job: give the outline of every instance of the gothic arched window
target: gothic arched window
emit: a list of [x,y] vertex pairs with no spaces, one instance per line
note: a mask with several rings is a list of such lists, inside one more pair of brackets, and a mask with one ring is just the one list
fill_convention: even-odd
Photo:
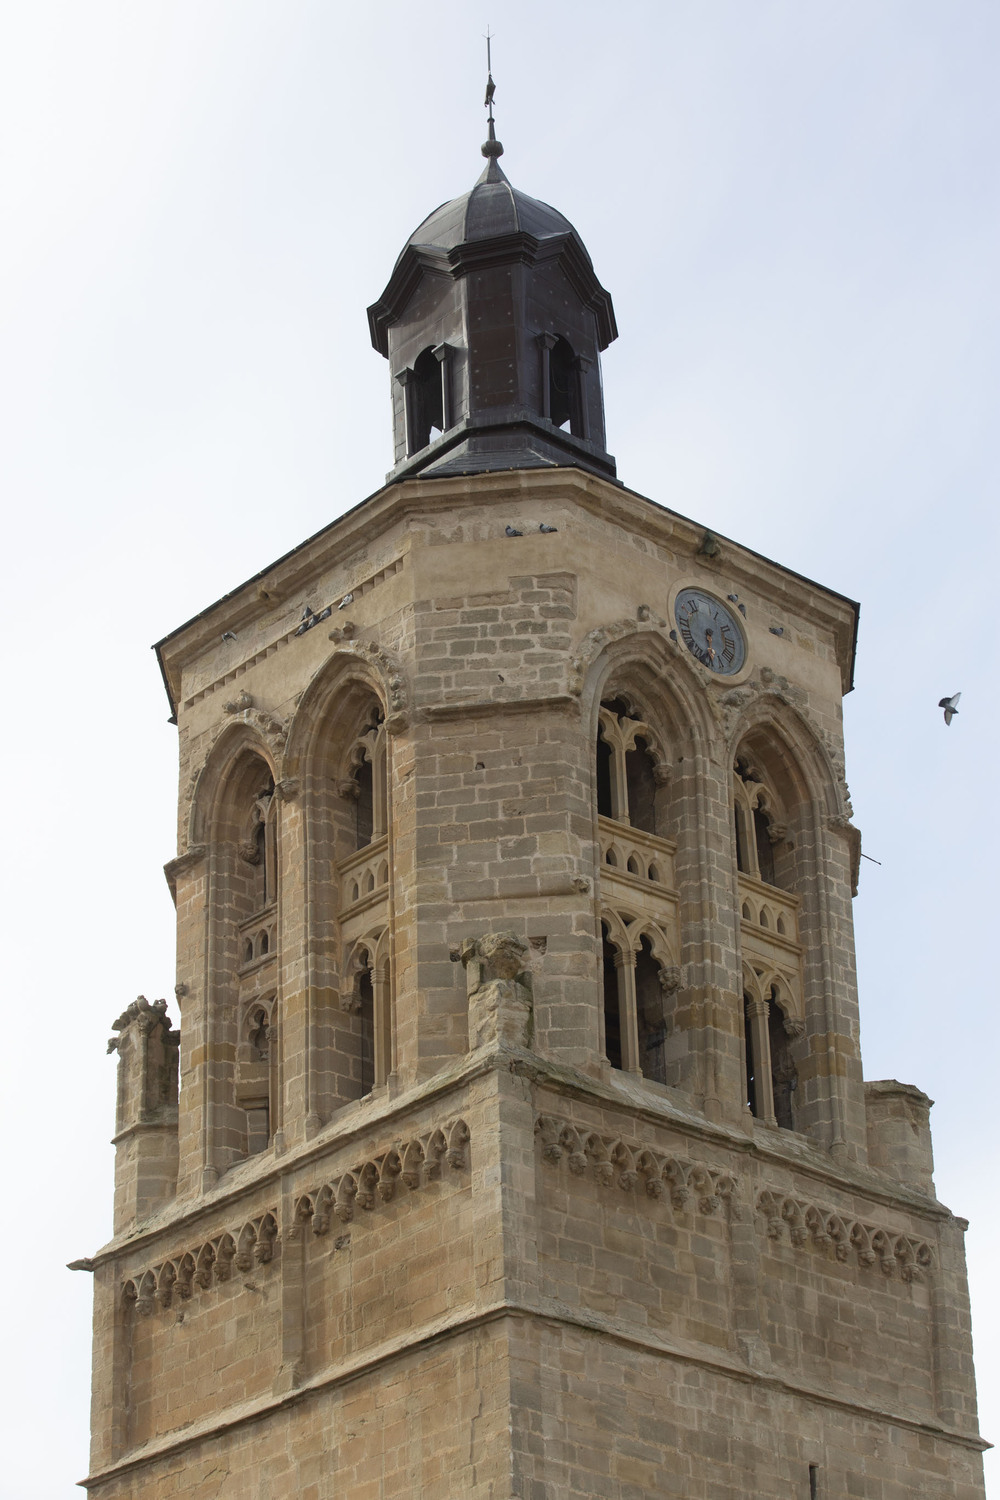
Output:
[[669,1000],[678,987],[679,974],[675,964],[663,962],[664,938],[654,929],[647,931],[641,919],[631,920],[612,917],[602,924],[604,1052],[612,1067],[635,1073],[657,1083],[673,1083],[667,1054]]
[[799,1080],[791,1046],[803,1030],[789,1018],[776,985],[771,985],[767,996],[745,990],[743,1003],[746,1100],[753,1116],[766,1122],[790,1130],[795,1128],[793,1101]]
[[664,819],[659,809],[659,789],[665,782],[660,760],[653,753],[654,733],[621,698],[603,700],[600,709],[596,750],[597,762],[597,797],[599,814],[651,834],[660,834]]
[[[273,771],[262,749],[245,741],[234,754],[221,750],[213,805],[205,810],[210,849],[207,1006],[208,1053],[214,1061],[209,1083],[206,1164],[218,1172],[265,1148],[278,1127],[280,1103],[276,1081],[280,1060],[278,1044],[268,1029],[274,1004],[278,958],[279,814]],[[266,1052],[261,1038],[268,1036]]]
[[278,1045],[277,1000],[273,998],[253,1001],[244,1007],[237,1053],[237,1096],[247,1119],[247,1155],[253,1155],[265,1150],[271,1142],[278,1122],[280,1108],[278,1070],[280,1054]]
[[352,1016],[350,1048],[351,1058],[351,1093],[354,1098],[364,1098],[375,1086],[385,1084],[392,1066],[391,1050],[392,1042],[390,982],[387,933],[383,932],[379,936],[359,942],[355,947],[349,966],[350,989],[343,1008]]
[[366,717],[366,725],[351,747],[348,759],[352,770],[344,788],[345,795],[355,802],[354,826],[356,850],[361,850],[385,837],[387,830],[387,798],[385,737],[383,725],[384,716],[380,706],[374,704]]
[[734,823],[737,869],[769,885],[787,888],[787,879],[779,879],[778,864],[775,851],[785,838],[784,818],[778,814],[778,796],[770,785],[765,771],[747,754],[738,754],[735,760],[733,777]]

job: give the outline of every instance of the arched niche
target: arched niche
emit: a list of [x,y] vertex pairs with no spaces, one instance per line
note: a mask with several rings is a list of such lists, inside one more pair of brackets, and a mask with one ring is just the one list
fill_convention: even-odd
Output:
[[[682,993],[681,977],[700,953],[706,900],[700,808],[704,807],[710,727],[704,704],[672,646],[655,631],[638,628],[607,644],[587,670],[584,723],[592,724],[592,761],[597,850],[595,869],[600,918],[611,925],[597,935],[601,948],[604,1054],[609,1062],[652,1080],[699,1095],[702,1041],[691,1030],[698,1025],[697,1000]],[[607,1041],[610,1034],[620,1035],[621,1064],[615,1061]],[[630,932],[626,940],[615,938],[615,921]],[[615,972],[607,953],[609,940],[618,954]]]
[[[285,765],[301,786],[296,806],[302,841],[301,863],[306,890],[302,935],[310,1022],[302,1044],[309,1049],[310,1113],[321,1122],[386,1081],[393,1063],[386,1035],[392,1031],[391,950],[391,741],[386,728],[386,700],[380,676],[366,659],[339,652],[310,686],[299,707],[286,750]],[[353,996],[359,940],[373,943],[379,942],[379,958],[363,996]],[[378,1025],[374,1018],[375,988],[379,988]]]
[[[192,832],[207,848],[206,984],[204,988],[207,1086],[204,1162],[218,1172],[266,1146],[273,1133],[277,1112],[269,1070],[261,1081],[252,1063],[247,1031],[251,1007],[278,970],[277,909],[281,873],[280,822],[273,763],[267,746],[245,725],[234,725],[216,744],[197,783],[191,816]],[[275,1050],[274,1069],[280,1064]]]
[[[827,823],[842,807],[839,781],[825,749],[804,719],[791,707],[765,695],[754,704],[732,741],[733,840],[739,899],[753,914],[739,921],[741,951],[755,969],[760,985],[746,1037],[748,1049],[756,1028],[757,1070],[764,1059],[781,1097],[765,1088],[760,1117],[833,1143],[847,1139],[850,1112],[862,1110],[851,916],[850,852],[845,842],[831,835]],[[811,1041],[798,1043],[804,1032]]]

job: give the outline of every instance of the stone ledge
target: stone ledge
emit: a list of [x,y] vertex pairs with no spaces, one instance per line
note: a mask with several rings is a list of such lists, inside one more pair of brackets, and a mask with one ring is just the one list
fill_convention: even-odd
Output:
[[286,1392],[255,1399],[233,1407],[219,1419],[203,1422],[149,1443],[141,1449],[78,1482],[87,1489],[137,1471],[146,1465],[288,1408],[330,1388],[349,1383],[412,1353],[508,1318],[553,1322],[594,1334],[649,1355],[672,1359],[748,1384],[772,1389],[871,1421],[880,1421],[980,1452],[993,1446],[986,1440],[940,1424],[827,1393],[821,1389],[777,1373],[762,1372],[725,1351],[709,1351],[691,1341],[667,1338],[645,1331],[621,1329],[602,1315],[569,1307],[553,1299],[541,1298],[533,1304],[505,1299],[471,1313],[452,1315],[430,1322],[414,1333],[388,1340],[361,1355],[344,1361]]
[[[91,1257],[95,1268],[163,1232],[215,1215],[220,1205],[254,1194],[266,1185],[363,1136],[368,1135],[423,1104],[438,1101],[492,1071],[513,1072],[566,1097],[619,1108],[648,1123],[673,1128],[692,1139],[712,1142],[743,1156],[796,1169],[818,1181],[865,1194],[875,1203],[904,1207],[935,1221],[950,1222],[954,1217],[946,1206],[902,1185],[895,1189],[884,1176],[847,1162],[835,1161],[813,1143],[786,1131],[756,1131],[752,1139],[742,1132],[708,1120],[687,1101],[653,1093],[635,1080],[617,1077],[607,1082],[523,1048],[505,1045],[469,1052],[438,1073],[391,1098],[385,1096],[345,1107],[312,1138],[269,1160],[252,1159],[233,1168],[203,1196],[173,1202],[126,1237],[112,1239]],[[764,1136],[781,1137],[772,1142]]]

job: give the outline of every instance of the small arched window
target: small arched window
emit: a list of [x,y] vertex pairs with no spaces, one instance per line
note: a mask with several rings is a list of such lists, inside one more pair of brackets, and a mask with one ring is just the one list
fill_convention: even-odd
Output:
[[266,1002],[254,1002],[246,1009],[238,1052],[237,1097],[246,1119],[246,1155],[255,1155],[268,1148],[276,1128],[280,1106],[278,1079],[278,1050],[276,1040],[277,1000],[273,999]]
[[798,1081],[797,1070],[793,1059],[785,1014],[779,1002],[776,988],[771,988],[768,1019],[773,1105],[777,1126],[790,1130],[794,1129],[793,1103]]
[[649,937],[643,936],[635,958],[635,982],[639,1061],[641,1072],[645,1078],[663,1084],[667,1084],[666,1052],[667,1026],[664,991],[660,967],[653,954]]
[[629,822],[632,827],[651,833],[656,833],[656,787],[653,762],[647,740],[637,735],[632,747],[625,753]]
[[351,1015],[351,1039],[348,1050],[350,1061],[349,1097],[362,1098],[386,1083],[393,1068],[393,1049],[390,972],[386,932],[379,937],[365,940],[355,949],[349,965],[350,991],[345,1008]]
[[373,768],[370,760],[365,760],[355,770],[355,781],[357,786],[356,807],[356,843],[359,850],[371,843],[373,830]]
[[793,1101],[799,1079],[792,1051],[792,1040],[796,1032],[789,1023],[776,986],[771,986],[768,999],[755,999],[748,993],[744,993],[744,1036],[746,1101],[753,1115],[766,1122],[790,1130],[795,1128]]
[[612,1067],[619,1069],[623,1067],[619,971],[616,948],[611,942],[607,925],[602,923],[603,993],[603,1002],[605,1054]]
[[242,860],[253,870],[252,883],[253,888],[252,905],[255,911],[263,910],[276,899],[277,874],[277,854],[276,845],[277,811],[275,803],[273,779],[269,774],[250,799],[246,814],[245,833],[239,848]]
[[745,993],[743,997],[745,1088],[745,1097],[747,1106],[755,1117],[759,1117],[758,1100],[758,1082],[756,1060],[756,1054],[751,997]]
[[740,873],[750,875],[766,884],[783,888],[777,872],[776,847],[781,841],[783,831],[773,815],[774,795],[764,779],[763,773],[742,753],[735,759],[733,780],[734,810],[734,831],[737,868]]
[[613,816],[612,805],[612,764],[613,754],[611,746],[605,736],[603,725],[599,725],[596,751],[597,761],[597,806],[599,815],[610,818]]
[[549,416],[556,427],[568,427],[573,435],[581,436],[579,367],[574,353],[566,338],[558,337],[550,350],[548,362],[549,386]]
[[362,1097],[370,1093],[374,1085],[374,1037],[375,1033],[374,992],[371,958],[366,954],[366,964],[359,974],[357,987],[360,1042],[359,1055],[360,1093]]
[[433,347],[427,347],[418,357],[414,364],[409,389],[411,420],[411,432],[410,449],[414,453],[427,445],[435,432],[440,433],[444,431],[443,363],[436,355]]
[[359,851],[386,834],[387,828],[387,796],[385,740],[382,709],[373,705],[367,725],[352,748],[350,758],[355,766],[347,789],[354,800],[355,849]]
[[596,786],[598,815],[628,824],[635,829],[653,834],[659,834],[658,787],[656,762],[651,747],[652,733],[623,700],[616,698],[603,701],[601,705],[596,748]]
[[771,836],[771,824],[767,812],[759,805],[753,809],[755,840],[759,878],[767,884],[776,885],[775,870],[774,848]]

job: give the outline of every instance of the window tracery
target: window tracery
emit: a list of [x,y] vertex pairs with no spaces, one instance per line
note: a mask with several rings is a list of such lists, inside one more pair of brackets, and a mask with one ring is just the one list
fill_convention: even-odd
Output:
[[804,1034],[804,1026],[792,1016],[779,984],[770,984],[765,992],[752,978],[743,994],[746,1103],[752,1114],[764,1122],[789,1130],[796,1129],[794,1101],[798,1083],[798,1074],[793,1053],[793,1043]]
[[355,1098],[364,1098],[375,1087],[385,1084],[392,1069],[392,1038],[388,932],[384,931],[356,942],[347,965],[347,986],[343,999],[343,1009],[356,1019],[352,1080]]
[[675,841],[665,836],[670,775],[655,732],[627,697],[611,695],[599,705],[596,768],[602,926],[604,1051],[610,1065],[664,1084],[678,1082],[668,1054],[673,996],[679,984],[679,905],[674,872]]
[[652,922],[639,918],[621,917],[609,911],[602,927],[604,1040],[605,1054],[611,1066],[662,1084],[674,1083],[668,1046],[672,1028],[672,1002],[680,982],[680,969],[673,960],[665,935]]

